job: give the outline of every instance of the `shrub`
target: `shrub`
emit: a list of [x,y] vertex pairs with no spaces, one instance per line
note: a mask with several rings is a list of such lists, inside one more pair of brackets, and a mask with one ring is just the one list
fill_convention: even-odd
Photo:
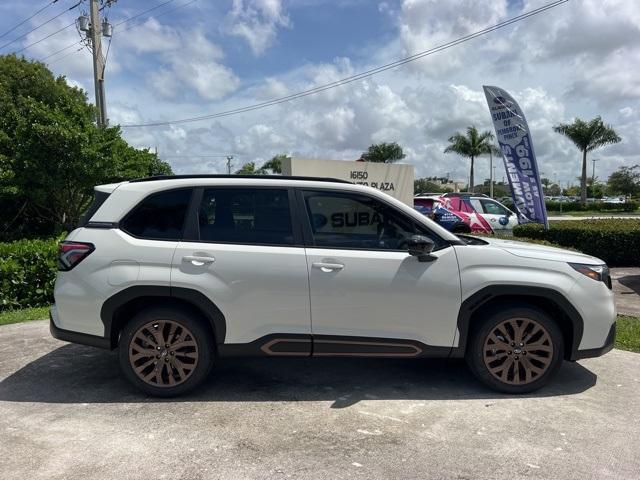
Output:
[[640,203],[635,201],[631,201],[624,203],[606,203],[600,202],[588,203],[584,205],[579,202],[567,202],[545,201],[547,210],[555,212],[560,211],[560,205],[562,205],[562,212],[569,212],[592,211],[619,212],[634,212],[638,210]]
[[514,236],[547,241],[566,247],[574,248],[584,253],[598,257],[611,266],[640,266],[640,220],[632,219],[599,219],[595,220],[572,220],[552,222],[549,229],[545,231],[541,224],[528,224],[517,226],[514,230]]
[[7,243],[0,243],[0,311],[27,307],[46,306],[53,302],[53,289],[57,268],[57,250],[58,238],[43,240],[23,240]]

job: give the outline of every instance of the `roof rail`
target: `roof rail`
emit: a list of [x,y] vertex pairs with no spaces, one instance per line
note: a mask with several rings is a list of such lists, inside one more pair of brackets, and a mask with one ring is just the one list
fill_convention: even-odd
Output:
[[315,181],[350,184],[353,183],[345,180],[323,177],[288,176],[280,175],[249,175],[227,174],[186,174],[184,175],[161,175],[135,179],[130,180],[130,183],[145,182],[149,181],[164,180],[191,179],[221,178],[236,179],[260,179],[283,180],[298,180]]
[[459,192],[453,193],[449,192],[451,193],[444,193],[443,196],[446,197],[465,197],[469,196],[484,197],[489,198],[489,196],[485,194],[481,193],[465,192]]

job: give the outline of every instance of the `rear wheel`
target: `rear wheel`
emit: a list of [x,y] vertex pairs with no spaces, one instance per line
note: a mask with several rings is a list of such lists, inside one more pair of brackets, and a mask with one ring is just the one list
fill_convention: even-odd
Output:
[[562,333],[556,323],[544,312],[532,307],[514,307],[494,312],[473,332],[466,357],[471,370],[479,380],[493,389],[507,393],[527,393],[541,388],[552,378],[561,365],[564,354],[564,345]]
[[213,363],[213,340],[211,334],[203,325],[201,320],[182,310],[166,307],[160,307],[141,311],[123,329],[119,344],[119,359],[121,368],[126,378],[137,387],[151,395],[167,397],[183,394],[199,385],[206,377]]

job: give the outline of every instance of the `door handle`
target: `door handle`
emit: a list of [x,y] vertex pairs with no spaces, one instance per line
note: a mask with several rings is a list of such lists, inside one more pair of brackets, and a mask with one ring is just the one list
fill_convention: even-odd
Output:
[[215,262],[215,258],[214,257],[204,256],[183,256],[182,259],[183,261],[192,263],[195,266],[201,266]]
[[317,268],[326,273],[336,270],[340,270],[344,268],[343,264],[336,263],[314,262],[313,264],[312,262],[312,267]]

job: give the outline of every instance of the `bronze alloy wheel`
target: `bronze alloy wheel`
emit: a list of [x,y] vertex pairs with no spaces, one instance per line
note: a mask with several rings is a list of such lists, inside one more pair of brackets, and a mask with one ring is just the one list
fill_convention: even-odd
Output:
[[489,334],[484,342],[483,353],[484,362],[491,375],[501,382],[513,385],[525,385],[534,381],[544,374],[552,363],[554,349],[550,334],[542,325],[533,319],[523,318],[512,318],[499,323]]
[[129,362],[136,375],[147,384],[157,387],[173,387],[186,381],[194,371],[198,363],[198,348],[194,336],[190,330],[180,323],[170,320],[157,320],[145,324],[135,332],[129,346]]

